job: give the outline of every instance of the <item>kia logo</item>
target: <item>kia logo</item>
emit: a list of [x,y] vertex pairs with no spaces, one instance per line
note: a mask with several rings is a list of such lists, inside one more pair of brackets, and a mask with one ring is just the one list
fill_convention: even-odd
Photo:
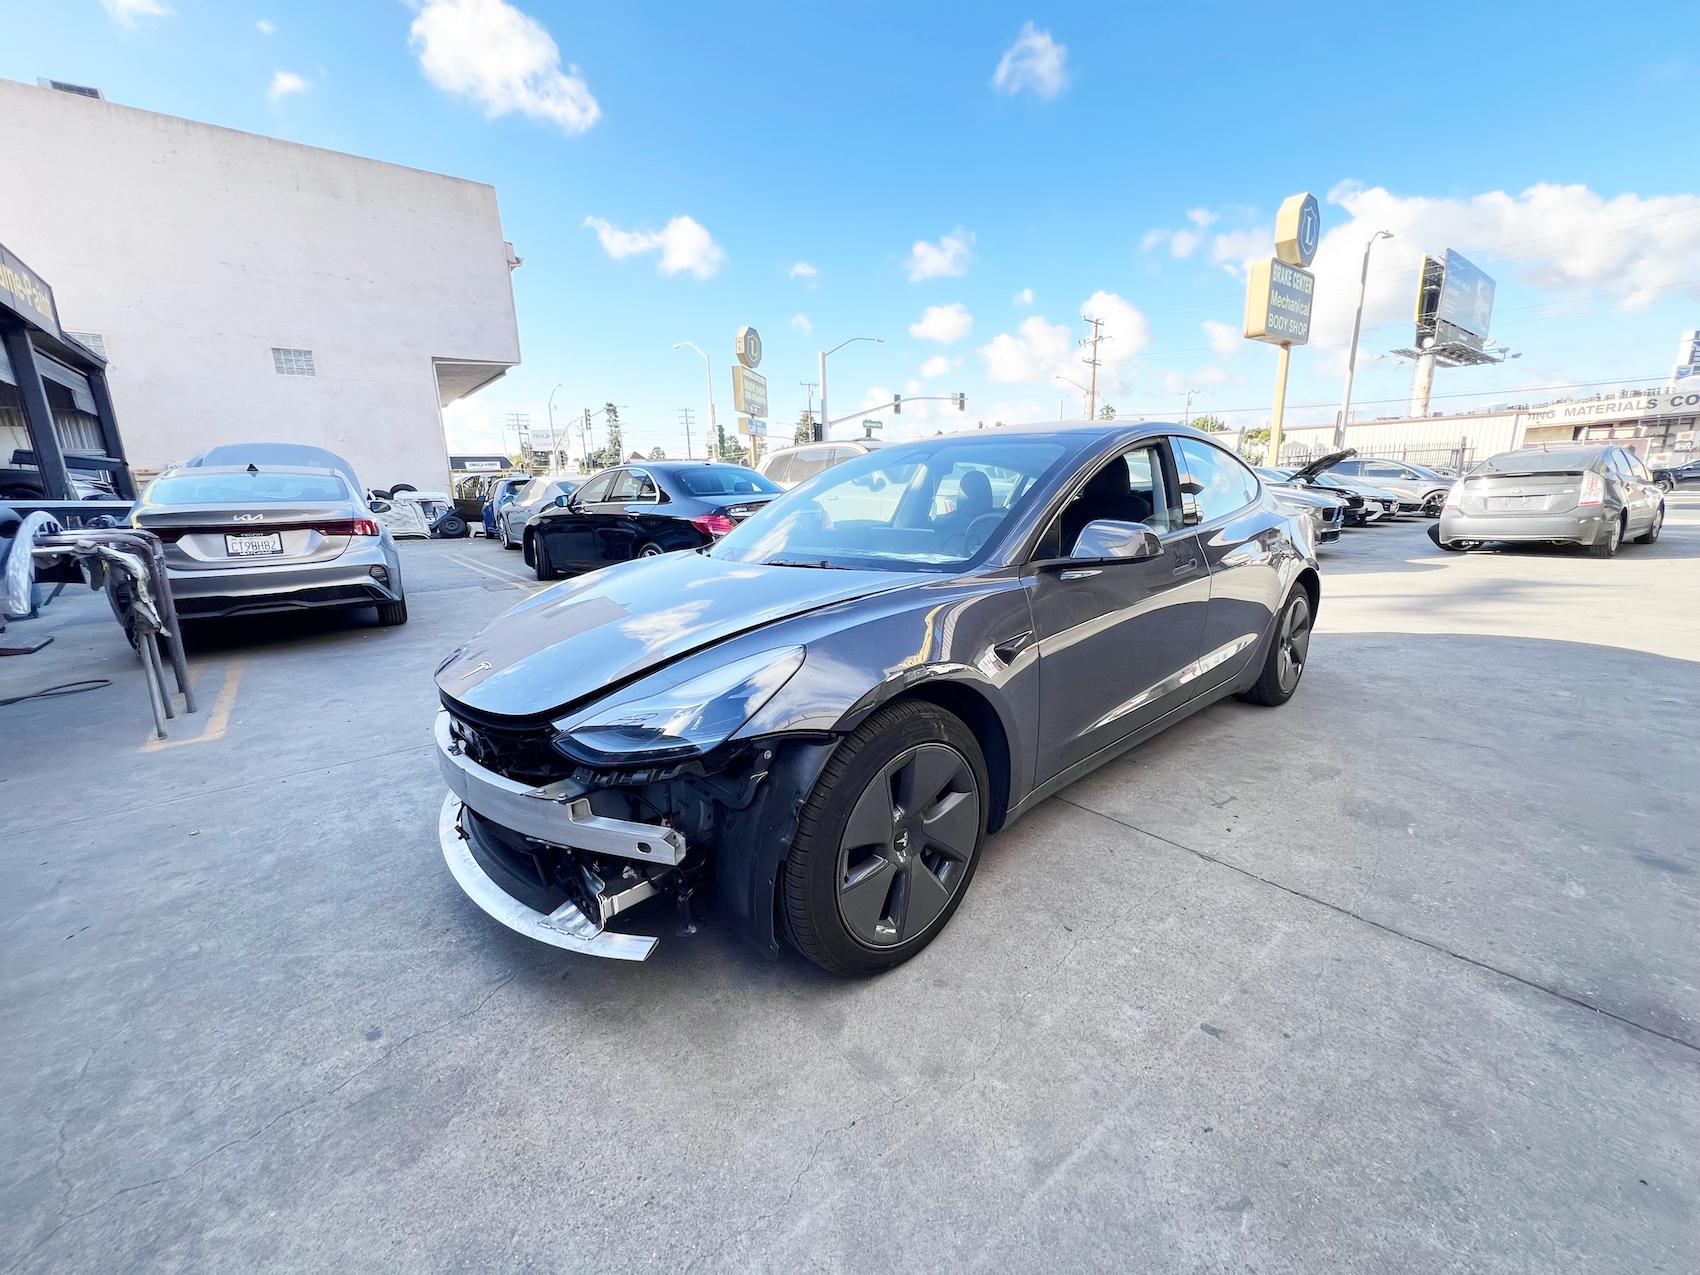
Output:
[[245,513],[234,515],[234,521],[241,522],[251,522],[260,521],[264,516],[259,513]]

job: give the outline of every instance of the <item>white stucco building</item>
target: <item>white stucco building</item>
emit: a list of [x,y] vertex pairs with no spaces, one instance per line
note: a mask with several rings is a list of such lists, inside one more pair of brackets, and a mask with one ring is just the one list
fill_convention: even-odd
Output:
[[[105,356],[116,415],[133,468],[144,475],[216,444],[252,440],[293,441],[324,445],[350,458],[366,485],[444,488],[450,481],[441,408],[499,377],[520,358],[510,272],[518,263],[502,232],[495,189],[488,185],[148,112],[51,88],[0,80],[0,167],[7,189],[1,239],[53,286],[63,328]],[[23,445],[0,409],[0,447]]]

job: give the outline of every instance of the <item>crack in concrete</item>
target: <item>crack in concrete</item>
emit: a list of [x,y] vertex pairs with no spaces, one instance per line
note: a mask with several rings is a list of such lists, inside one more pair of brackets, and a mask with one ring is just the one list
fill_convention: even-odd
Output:
[[1592,1003],[1583,998],[1458,951],[1439,942],[1401,929],[1300,889],[1266,877],[1213,853],[1192,847],[1059,795],[1055,800],[1224,868],[1397,938],[1503,978],[1567,1004],[1583,1009],[1698,1054],[1700,1045]]
[[224,1142],[175,1172],[118,1189],[90,1208],[62,1220],[16,1258],[12,1265],[14,1270],[64,1229],[102,1211],[124,1196],[184,1178],[227,1150],[259,1139],[280,1122],[334,1096],[361,1077],[387,1061],[413,1041],[471,1019],[483,1010],[498,993],[522,973],[536,968],[543,962],[535,961],[512,971],[497,981],[473,1008],[415,1031],[383,1050],[377,1057],[332,1086],[275,1114],[251,1133]]

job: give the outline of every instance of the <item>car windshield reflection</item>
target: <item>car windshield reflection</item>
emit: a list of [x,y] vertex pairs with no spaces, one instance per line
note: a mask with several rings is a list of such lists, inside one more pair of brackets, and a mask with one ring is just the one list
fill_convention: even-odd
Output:
[[958,436],[877,451],[826,470],[749,519],[715,546],[711,555],[724,560],[775,565],[894,570],[951,571],[976,564],[995,541],[1008,518],[1065,453],[1062,444]]

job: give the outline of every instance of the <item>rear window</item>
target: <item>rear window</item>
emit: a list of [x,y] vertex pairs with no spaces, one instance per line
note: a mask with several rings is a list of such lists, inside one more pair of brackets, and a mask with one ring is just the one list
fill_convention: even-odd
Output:
[[1481,474],[1502,473],[1533,473],[1584,470],[1601,457],[1601,449],[1570,448],[1544,451],[1519,451],[1492,457],[1482,463],[1476,472]]
[[743,496],[757,494],[777,494],[782,490],[777,484],[753,470],[738,466],[709,465],[698,468],[686,469],[676,472],[680,483],[692,494],[698,496]]
[[176,506],[220,504],[315,502],[341,502],[351,499],[349,490],[340,477],[330,474],[311,474],[265,471],[258,472],[214,473],[186,471],[156,479],[145,498],[155,505]]

